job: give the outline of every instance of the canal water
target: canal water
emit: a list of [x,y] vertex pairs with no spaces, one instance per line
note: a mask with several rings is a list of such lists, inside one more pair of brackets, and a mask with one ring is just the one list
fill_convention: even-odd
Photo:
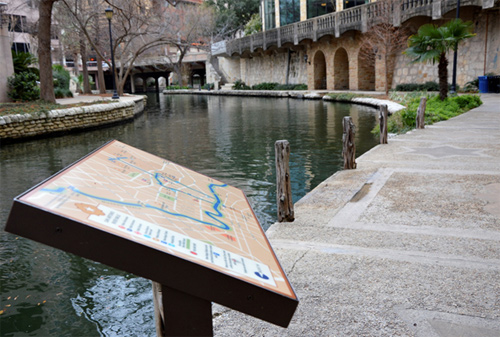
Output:
[[[242,189],[248,198],[263,227],[267,228],[276,220],[276,206],[274,144],[277,140],[288,139],[291,147],[290,169],[294,203],[325,179],[342,168],[342,117],[351,115],[356,126],[356,151],[357,157],[377,144],[377,139],[370,133],[376,122],[376,110],[364,106],[307,100],[180,95],[149,95],[146,112],[132,122],[117,126],[58,137],[0,146],[0,301],[0,336],[155,336],[151,285],[150,281],[111,268],[8,233],[3,230],[14,197],[82,157],[111,139],[116,139]],[[31,219],[35,231],[38,219]]]

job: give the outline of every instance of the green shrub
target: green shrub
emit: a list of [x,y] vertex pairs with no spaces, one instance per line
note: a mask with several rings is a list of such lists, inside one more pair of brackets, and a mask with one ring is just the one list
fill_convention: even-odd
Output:
[[427,81],[429,82],[426,82],[422,85],[420,86],[423,87],[419,90],[426,91],[439,91],[439,85],[437,82],[431,81]]
[[15,101],[31,101],[36,100],[40,98],[40,90],[37,83],[38,79],[37,75],[31,72],[20,72],[22,73],[17,73],[12,76],[8,78],[8,87],[9,89],[8,96]]
[[23,52],[16,52],[12,49],[12,56],[14,71],[16,74],[24,72],[30,72],[35,74],[39,79],[39,69],[32,67],[32,65],[37,63],[38,61],[36,57],[29,53]]
[[52,65],[53,72],[52,70],[54,82],[54,89],[59,88],[63,89],[64,90],[69,90],[70,80],[70,73],[61,65]]
[[62,98],[69,97],[73,97],[73,93],[68,89],[64,89],[59,87],[55,87],[54,90],[55,98]]
[[354,98],[359,97],[363,97],[363,95],[361,95],[353,93],[345,92],[347,93],[331,93],[327,95],[337,101],[350,101]]
[[292,89],[295,90],[308,90],[308,88],[307,84],[298,84]]
[[205,85],[204,83],[203,89],[208,90],[213,90],[214,88],[214,83],[206,83]]
[[190,87],[186,86],[182,86],[182,87],[178,85],[171,85],[173,86],[168,86],[167,85],[166,90],[177,90],[186,89],[190,89]]
[[232,89],[235,90],[251,90],[251,87],[246,85],[242,80],[237,80],[234,85]]
[[252,86],[251,89],[254,90],[276,90],[276,88],[279,84],[280,83],[275,83],[273,82],[269,83],[265,82]]
[[[482,102],[478,96],[474,95],[466,95],[450,97],[447,98],[443,101],[440,100],[438,95],[428,95],[425,114],[425,124],[429,125],[434,123],[454,117],[463,113],[482,104]],[[420,103],[420,96],[414,96],[407,101],[407,108],[399,111],[391,115],[388,120],[388,132],[393,133],[403,133],[415,128],[417,110]],[[377,133],[377,130],[372,131]]]
[[428,81],[423,84],[411,83],[402,84],[398,84],[395,89],[397,91],[402,91],[406,92],[411,91],[439,91],[439,84],[436,82],[432,81]]
[[306,84],[280,84],[276,86],[274,90],[307,90],[308,88]]

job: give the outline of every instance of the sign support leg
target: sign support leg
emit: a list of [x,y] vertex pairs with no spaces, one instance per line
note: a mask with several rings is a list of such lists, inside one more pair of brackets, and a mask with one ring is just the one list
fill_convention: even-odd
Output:
[[155,282],[153,282],[155,309],[155,315],[157,330],[157,336],[163,336],[167,337],[174,336],[213,336],[213,331],[211,302],[165,286]]

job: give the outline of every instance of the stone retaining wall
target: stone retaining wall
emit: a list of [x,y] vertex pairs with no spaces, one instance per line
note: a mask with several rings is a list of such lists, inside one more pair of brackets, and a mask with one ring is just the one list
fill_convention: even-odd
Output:
[[101,126],[123,122],[132,119],[144,110],[146,97],[138,97],[137,99],[114,103],[92,105],[30,114],[20,114],[4,116],[0,116],[0,142],[4,143],[8,142],[12,142],[26,138],[39,137],[57,133],[93,128]]

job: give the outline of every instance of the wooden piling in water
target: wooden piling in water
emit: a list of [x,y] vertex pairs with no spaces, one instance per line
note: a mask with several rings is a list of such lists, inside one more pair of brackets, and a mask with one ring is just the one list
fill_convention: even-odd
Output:
[[278,211],[277,209],[278,222],[294,222],[294,208],[292,200],[291,186],[289,165],[290,149],[289,142],[286,140],[278,140],[275,144],[276,179],[277,183],[277,201]]
[[388,142],[388,132],[387,128],[388,118],[388,108],[386,104],[380,106],[379,116],[380,134],[380,144],[387,144]]
[[344,159],[344,169],[356,169],[355,154],[355,141],[354,137],[355,133],[355,127],[351,117],[349,116],[344,117],[342,122],[343,126],[343,146],[342,155]]
[[427,98],[426,97],[422,97],[420,101],[420,102],[419,106],[417,110],[416,123],[416,128],[419,129],[424,129],[425,122],[425,118],[426,102]]

